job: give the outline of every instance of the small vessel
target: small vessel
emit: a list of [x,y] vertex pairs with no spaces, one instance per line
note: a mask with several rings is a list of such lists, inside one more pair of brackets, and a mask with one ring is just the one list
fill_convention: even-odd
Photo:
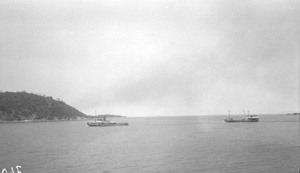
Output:
[[250,115],[248,110],[248,114],[247,114],[243,111],[245,113],[246,117],[246,119],[239,119],[237,120],[230,117],[230,110],[229,112],[229,118],[225,119],[224,118],[224,122],[258,122],[259,120],[258,115]]
[[128,123],[126,122],[118,123],[114,121],[107,120],[106,117],[106,116],[101,117],[103,118],[96,118],[94,121],[88,122],[87,123],[88,126],[99,126],[103,127],[108,126],[128,126]]

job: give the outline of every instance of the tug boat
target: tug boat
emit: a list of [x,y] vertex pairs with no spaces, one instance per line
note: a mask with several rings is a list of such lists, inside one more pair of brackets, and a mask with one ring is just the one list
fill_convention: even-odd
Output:
[[230,117],[230,110],[229,112],[229,118],[225,119],[224,118],[224,122],[258,122],[259,120],[258,115],[250,115],[248,110],[248,114],[247,114],[243,111],[245,113],[246,117],[245,119],[239,119],[237,120]]
[[97,118],[93,121],[87,122],[87,125],[92,127],[93,126],[99,126],[103,127],[110,126],[128,126],[128,123],[126,122],[118,123],[114,121],[107,120],[105,115],[104,117],[103,115],[103,118]]

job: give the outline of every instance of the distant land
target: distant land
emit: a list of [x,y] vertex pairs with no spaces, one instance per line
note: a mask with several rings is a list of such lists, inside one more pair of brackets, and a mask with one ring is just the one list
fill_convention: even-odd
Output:
[[112,114],[101,114],[99,115],[88,115],[87,118],[101,118],[105,116],[109,118],[123,118],[127,116],[116,115]]
[[300,113],[286,113],[288,114],[284,114],[287,115],[300,115]]
[[22,122],[31,121],[46,121],[69,120],[75,120],[84,119],[88,117],[87,115],[79,111],[75,108],[67,104],[59,99],[54,99],[50,96],[41,95],[30,93],[24,92],[0,92],[0,122],[18,121]]

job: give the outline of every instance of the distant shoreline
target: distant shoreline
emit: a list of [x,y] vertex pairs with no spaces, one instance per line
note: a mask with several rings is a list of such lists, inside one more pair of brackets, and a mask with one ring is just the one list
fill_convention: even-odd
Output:
[[[96,118],[100,118],[97,116],[89,116],[85,118],[73,119],[62,119],[48,120],[44,119],[36,120],[11,120],[13,121],[0,120],[0,124],[3,123],[26,123],[43,122],[56,122],[73,121],[83,121],[92,120]],[[108,116],[108,118],[126,118],[126,116]]]
[[90,118],[85,118],[87,119],[77,119],[61,120],[16,120],[10,121],[0,120],[0,124],[3,123],[28,123],[43,122],[56,122],[71,121],[81,121],[90,120]]

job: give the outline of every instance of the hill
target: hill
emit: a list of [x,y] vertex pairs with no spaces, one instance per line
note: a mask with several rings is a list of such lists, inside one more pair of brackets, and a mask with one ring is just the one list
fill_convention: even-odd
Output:
[[0,121],[20,121],[29,120],[33,121],[56,120],[69,120],[83,118],[87,116],[75,108],[68,105],[62,101],[58,99],[56,100],[51,97],[34,94],[30,93],[22,92],[0,92]]

